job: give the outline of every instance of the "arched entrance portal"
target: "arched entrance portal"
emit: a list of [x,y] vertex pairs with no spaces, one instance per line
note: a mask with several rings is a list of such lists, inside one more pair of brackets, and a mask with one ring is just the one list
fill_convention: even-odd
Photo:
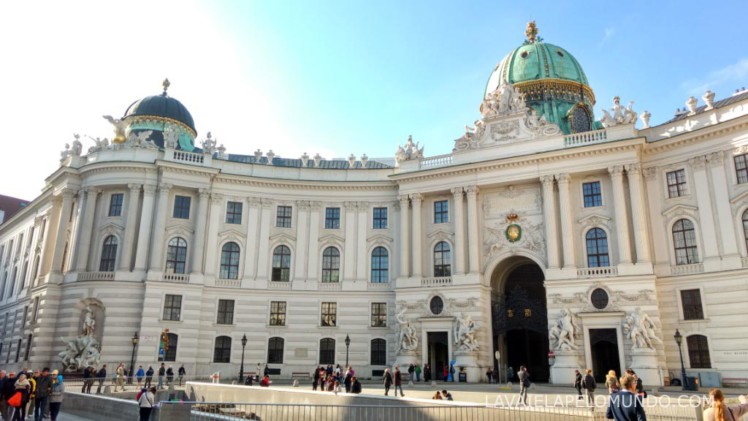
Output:
[[500,352],[501,359],[495,362],[495,368],[501,370],[503,382],[507,375],[508,368],[511,367],[514,374],[512,381],[517,381],[516,374],[521,365],[526,366],[533,382],[549,382],[550,370],[547,359],[549,347],[546,297],[543,271],[533,260],[517,257],[498,266],[492,276],[492,310],[494,349]]

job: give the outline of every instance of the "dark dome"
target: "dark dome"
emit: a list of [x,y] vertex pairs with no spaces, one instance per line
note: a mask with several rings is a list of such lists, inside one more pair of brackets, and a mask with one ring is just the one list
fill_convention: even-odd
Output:
[[128,107],[123,118],[140,116],[162,118],[179,122],[187,126],[196,134],[196,131],[193,118],[185,106],[180,101],[168,96],[165,92],[160,95],[146,97],[135,102]]

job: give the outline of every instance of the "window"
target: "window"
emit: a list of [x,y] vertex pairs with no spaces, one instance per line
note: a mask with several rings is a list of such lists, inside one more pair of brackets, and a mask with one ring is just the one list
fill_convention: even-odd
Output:
[[442,223],[446,223],[449,221],[449,217],[448,212],[449,212],[448,203],[448,200],[434,201],[434,224]]
[[670,198],[679,197],[687,194],[686,186],[685,169],[681,169],[675,171],[667,172],[666,177],[668,188],[668,197]]
[[687,343],[689,359],[691,368],[711,368],[710,354],[709,352],[707,336],[699,335],[692,335],[687,337]]
[[273,253],[273,262],[271,278],[272,281],[289,281],[290,277],[290,273],[291,253],[289,248],[284,245],[276,247]]
[[371,327],[387,327],[387,307],[386,303],[371,303]]
[[40,302],[40,298],[41,297],[37,296],[34,299],[33,309],[32,316],[32,323],[36,323],[38,317],[38,313]]
[[737,180],[738,184],[748,183],[748,154],[743,154],[734,157],[734,161],[735,165]]
[[602,206],[601,184],[599,180],[594,182],[583,183],[583,192],[584,208]]
[[218,303],[217,324],[222,324],[229,325],[233,324],[234,308],[235,300],[228,300],[220,299]]
[[240,248],[235,242],[228,242],[222,248],[221,256],[220,277],[222,279],[238,279]]
[[292,220],[292,206],[278,206],[277,211],[276,226],[283,228],[290,228]]
[[340,229],[340,207],[327,207],[325,213],[325,229]]
[[323,251],[322,272],[322,282],[339,282],[340,253],[336,247],[328,247]]
[[323,365],[335,364],[335,340],[330,338],[324,338],[320,340],[320,351],[319,364]]
[[700,320],[704,319],[702,303],[700,291],[699,289],[692,289],[688,290],[680,290],[683,313],[683,320]]
[[191,201],[191,197],[185,196],[181,196],[177,195],[175,197],[173,213],[173,218],[185,219],[189,219]]
[[283,364],[284,343],[284,339],[279,337],[273,337],[268,340],[268,345],[267,364]]
[[181,316],[181,309],[182,295],[175,295],[167,294],[165,296],[163,316],[163,320],[168,321],[179,321]]
[[227,336],[218,336],[215,341],[214,354],[213,363],[230,363],[231,351],[231,346],[232,338]]
[[373,229],[387,229],[388,223],[388,207],[374,207],[373,210]]
[[386,248],[380,246],[375,248],[372,253],[371,262],[371,283],[385,283],[389,281],[388,270],[388,252]]
[[746,210],[742,215],[742,219],[744,234],[744,238],[746,243],[746,247],[748,251],[748,210]]
[[121,193],[117,193],[110,196],[110,203],[108,217],[116,217],[121,216],[122,210],[123,199],[124,195]]
[[676,265],[680,265],[693,264],[698,262],[698,258],[695,234],[693,223],[689,220],[685,219],[677,220],[673,226],[672,231],[675,251]]
[[186,271],[186,262],[187,244],[184,239],[177,237],[169,241],[167,250],[166,273],[175,274],[184,274]]
[[174,362],[176,361],[178,342],[178,335],[173,333],[168,333],[167,335],[168,341],[164,356],[163,361],[168,362]]
[[332,327],[336,326],[336,319],[337,303],[323,302],[321,309],[321,326],[326,327]]
[[12,273],[10,281],[10,285],[8,291],[8,297],[10,297],[14,295],[16,291],[15,292],[15,287],[17,279],[17,267],[14,267]]
[[386,345],[386,341],[380,338],[371,340],[370,348],[371,352],[370,364],[372,365],[387,366],[386,359],[387,354]]
[[5,295],[6,284],[8,275],[8,274],[7,270],[3,275],[3,280],[1,285],[0,283],[0,300],[2,300]]
[[30,352],[31,347],[33,338],[33,334],[29,334],[27,338],[27,342],[26,347],[24,361],[28,361],[29,360]]
[[451,253],[449,243],[442,241],[437,243],[434,249],[434,277],[442,277],[451,276]]
[[22,282],[21,285],[21,289],[27,287],[29,282],[28,283],[27,273],[29,261],[25,261],[24,263],[22,272],[21,277]]
[[243,203],[239,202],[230,201],[227,202],[226,219],[226,224],[242,224],[242,219]]
[[610,266],[608,248],[607,237],[605,231],[599,228],[593,228],[587,232],[586,237],[587,259],[587,266],[591,268],[598,267],[606,267]]
[[113,272],[115,269],[115,265],[117,250],[118,242],[116,237],[110,234],[104,241],[102,249],[99,271],[104,272]]
[[440,315],[442,312],[444,307],[444,303],[441,297],[437,296],[434,296],[431,300],[429,306],[432,313],[432,314],[436,315]]
[[269,324],[272,326],[286,326],[286,302],[278,301],[272,301],[270,309],[270,317]]
[[17,346],[15,360],[16,364],[18,361],[19,363],[21,350],[22,344],[22,338],[19,338],[17,342]]

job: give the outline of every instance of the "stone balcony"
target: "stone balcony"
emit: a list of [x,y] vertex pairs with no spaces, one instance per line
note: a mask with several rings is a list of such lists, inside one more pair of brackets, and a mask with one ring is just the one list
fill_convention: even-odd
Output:
[[77,278],[78,281],[110,281],[115,279],[115,272],[79,272]]
[[611,266],[609,267],[602,267],[580,268],[577,269],[577,278],[593,278],[612,277],[618,275],[618,271],[617,267]]
[[190,278],[190,274],[182,274],[166,273],[162,275],[162,281],[166,282],[181,283],[189,283]]

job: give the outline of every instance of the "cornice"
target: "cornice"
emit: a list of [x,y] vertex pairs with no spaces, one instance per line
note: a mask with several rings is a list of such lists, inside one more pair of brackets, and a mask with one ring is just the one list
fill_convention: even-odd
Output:
[[388,180],[382,181],[363,182],[337,181],[321,183],[315,180],[297,180],[299,181],[284,179],[265,179],[249,176],[236,176],[219,174],[214,180],[215,183],[221,183],[235,185],[242,185],[260,188],[277,189],[299,189],[319,191],[392,191],[393,193],[397,191],[397,185],[393,182]]
[[718,136],[735,132],[744,129],[748,129],[748,118],[745,118],[744,121],[733,124],[729,122],[718,123],[714,125],[703,127],[691,132],[680,133],[672,137],[659,140],[650,143],[646,143],[642,153],[648,155],[664,152],[690,144]]

